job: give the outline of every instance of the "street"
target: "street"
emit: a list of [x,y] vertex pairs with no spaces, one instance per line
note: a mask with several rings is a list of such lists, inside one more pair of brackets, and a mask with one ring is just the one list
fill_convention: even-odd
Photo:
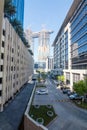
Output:
[[79,108],[72,103],[69,99],[67,95],[63,94],[61,90],[57,88],[57,86],[53,84],[52,80],[51,79],[47,79],[47,85],[49,93],[49,98],[52,102],[51,103],[54,107],[56,114],[57,112],[58,117],[52,122],[47,126],[49,130],[74,130],[72,129],[77,130],[87,130],[87,110],[86,110]]

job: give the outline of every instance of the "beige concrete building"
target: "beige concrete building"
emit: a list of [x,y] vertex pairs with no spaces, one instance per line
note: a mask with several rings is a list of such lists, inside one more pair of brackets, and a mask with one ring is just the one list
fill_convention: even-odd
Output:
[[50,57],[47,57],[46,62],[46,69],[45,70],[46,72],[50,71],[54,69],[54,60],[52,56],[48,56]]
[[[1,12],[1,6],[0,8],[0,40],[0,111],[3,111],[3,107],[6,102],[11,98],[14,98],[15,93],[19,91],[20,89],[31,77],[33,73],[33,65],[34,63],[33,58],[28,49],[23,43],[19,36],[17,34],[12,26],[9,22],[7,18],[3,18],[3,12],[2,14]],[[0,0],[0,7],[2,4],[2,2]],[[1,18],[1,13],[2,15],[2,17]],[[2,21],[3,19],[3,22],[1,22]]]

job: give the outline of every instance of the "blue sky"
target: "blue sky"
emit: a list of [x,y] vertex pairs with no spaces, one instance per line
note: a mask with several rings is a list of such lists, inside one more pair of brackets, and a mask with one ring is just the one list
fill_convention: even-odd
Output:
[[[50,44],[52,44],[55,38],[57,33],[61,26],[70,7],[73,1],[74,0],[25,0],[25,6],[24,21],[24,29],[26,29],[30,26],[32,31],[36,32],[41,31],[42,27],[42,25],[45,25],[45,28],[49,30],[53,30],[54,32],[55,33],[51,34],[50,39]],[[52,47],[51,50],[51,56],[53,52],[52,51]],[[34,44],[37,44],[37,42],[35,39],[36,43]]]

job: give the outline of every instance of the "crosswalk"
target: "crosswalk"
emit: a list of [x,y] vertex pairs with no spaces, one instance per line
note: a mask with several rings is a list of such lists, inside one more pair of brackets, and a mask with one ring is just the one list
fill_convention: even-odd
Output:
[[72,102],[68,99],[58,99],[60,100],[55,100],[55,102]]
[[[56,102],[70,102],[72,101],[68,99],[64,99],[52,100],[44,100],[43,98],[43,101],[46,101],[51,103]],[[39,98],[38,100],[34,100],[37,102],[41,102],[41,100]]]

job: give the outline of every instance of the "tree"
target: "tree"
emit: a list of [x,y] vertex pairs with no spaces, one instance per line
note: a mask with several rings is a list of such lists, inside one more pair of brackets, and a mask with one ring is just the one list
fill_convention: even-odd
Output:
[[[4,16],[8,18],[10,21],[10,22],[18,35],[19,35],[25,46],[29,48],[30,46],[28,43],[28,42],[25,37],[23,28],[20,22],[20,20],[19,22],[16,18],[12,19],[12,15],[13,17],[16,12],[16,8],[13,4],[12,6],[12,0],[5,0],[4,9]],[[33,55],[33,52],[30,53]]]
[[85,76],[84,80],[85,82],[86,87],[87,85],[87,76]]
[[57,76],[57,79],[60,81],[64,82],[64,78],[65,80],[64,75],[59,75],[61,76]]
[[80,95],[85,95],[83,94],[87,93],[87,87],[84,80],[80,80],[82,81],[78,81],[76,84],[75,82],[73,88],[74,90],[75,91]]
[[16,12],[16,8],[13,4],[12,6],[12,0],[5,0],[4,9],[4,16],[7,17],[9,17],[7,18],[11,20],[11,18]]
[[15,17],[12,21],[11,19],[11,23],[16,30],[17,27],[21,27],[22,26],[20,22],[21,21],[18,21]]

